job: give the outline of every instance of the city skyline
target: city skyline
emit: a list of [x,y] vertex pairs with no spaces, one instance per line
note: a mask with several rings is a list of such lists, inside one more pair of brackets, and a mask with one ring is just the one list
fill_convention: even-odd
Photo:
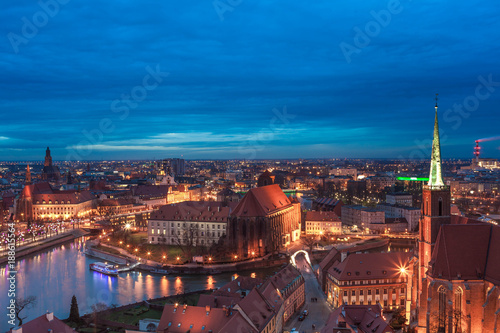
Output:
[[[444,158],[473,158],[474,140],[498,136],[499,72],[497,38],[499,8],[486,1],[463,3],[367,2],[362,4],[290,3],[284,8],[262,2],[208,2],[197,7],[184,4],[129,3],[117,7],[112,4],[61,2],[50,8],[24,1],[1,12],[4,43],[0,46],[2,70],[0,101],[4,106],[3,121],[0,127],[0,152],[3,160],[40,160],[46,146],[50,146],[55,160],[102,160],[157,159],[182,156],[186,159],[282,159],[305,158],[428,158],[431,148],[430,140],[435,92],[439,94],[439,117]],[[483,157],[500,158],[499,141],[481,142]],[[127,100],[126,95],[136,95],[136,101]]]

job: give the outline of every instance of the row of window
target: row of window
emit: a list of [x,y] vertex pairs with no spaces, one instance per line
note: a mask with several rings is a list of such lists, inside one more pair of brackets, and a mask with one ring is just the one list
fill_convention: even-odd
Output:
[[[364,305],[364,301],[362,301],[358,302],[358,303],[354,300],[352,300],[351,304],[354,305],[358,304],[359,303],[359,305]],[[399,304],[402,307],[406,306],[405,305],[405,299],[403,298],[401,298]],[[390,304],[388,304],[388,300],[384,300],[383,303],[384,303],[384,307],[386,307]],[[392,306],[396,306],[397,303],[396,300],[392,300]],[[372,305],[372,301],[370,300],[368,300],[367,303],[367,305]]]
[[[214,230],[213,232],[207,231],[206,234],[209,237],[216,237],[216,233]],[[198,237],[199,235],[204,236],[205,236],[205,232],[203,231],[200,232],[196,231],[195,233],[194,231],[194,236]],[[164,228],[163,233],[162,233],[160,229],[157,229],[156,233],[159,235],[164,234],[162,235],[166,235],[168,234]],[[175,230],[172,230],[170,234],[170,235],[174,235],[176,234]],[[221,233],[219,230],[217,233],[217,237],[221,237]],[[152,235],[156,234],[155,233],[155,229],[152,229],[151,232]],[[181,231],[179,229],[177,232],[177,235],[181,235]],[[224,236],[226,232],[222,232],[222,236]]]
[[[156,226],[158,226],[158,227],[163,226],[164,228],[167,227],[167,222],[156,222]],[[204,228],[204,224],[195,224],[199,226],[199,228]],[[171,227],[173,228],[175,227],[175,223],[173,222],[171,222]],[[222,229],[226,230],[226,225],[224,224],[222,224]],[[155,222],[153,221],[154,222],[150,222],[152,227],[154,227],[155,226]],[[221,229],[221,224],[217,224],[217,229]],[[186,226],[186,222],[182,223],[183,228],[184,227]],[[177,227],[181,227],[181,223],[177,223]],[[212,224],[212,229],[215,229],[215,224]],[[209,226],[211,225],[207,224],[207,229],[211,227]]]
[[[364,295],[364,291],[365,290],[361,289],[359,291],[359,296],[363,296]],[[356,296],[356,290],[351,290],[351,296]],[[372,289],[368,289],[367,291],[367,295],[372,295]],[[380,289],[375,289],[375,295],[379,295],[380,293]],[[405,292],[405,287],[401,288],[401,294],[404,294]],[[387,294],[388,293],[388,289],[383,289],[383,294]],[[346,290],[344,290],[344,296],[348,296],[348,291]],[[394,294],[396,293],[396,289],[392,289],[392,294]]]
[[[185,244],[188,242],[184,239],[181,239],[177,240],[173,238],[171,238],[171,240],[170,244],[177,244],[179,241],[181,244]],[[167,242],[167,238],[157,237],[157,241],[160,242]],[[216,242],[215,240],[209,241],[211,240],[207,240],[206,245],[215,244]],[[198,240],[200,245],[205,245],[205,241],[202,239],[203,240]],[[193,245],[196,246],[197,242],[196,238],[194,241],[193,239]],[[155,236],[151,237],[151,241],[154,242],[155,240]]]

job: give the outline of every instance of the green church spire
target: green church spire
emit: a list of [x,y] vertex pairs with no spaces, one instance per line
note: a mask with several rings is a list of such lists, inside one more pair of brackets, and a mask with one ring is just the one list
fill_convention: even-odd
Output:
[[438,107],[437,102],[438,98],[436,93],[435,117],[434,130],[434,134],[432,147],[432,151],[430,171],[428,186],[432,188],[444,188],[444,183],[442,177],[441,160],[440,139],[439,134],[438,115],[437,111]]

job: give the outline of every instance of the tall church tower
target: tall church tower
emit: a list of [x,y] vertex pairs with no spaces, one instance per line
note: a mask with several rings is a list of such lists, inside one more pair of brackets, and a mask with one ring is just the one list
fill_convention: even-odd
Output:
[[[440,227],[444,224],[450,224],[451,219],[450,214],[451,209],[450,190],[444,183],[442,177],[440,142],[439,133],[437,95],[436,96],[434,132],[429,180],[427,185],[424,186],[422,196],[422,212],[419,224],[419,239],[418,243],[419,257],[419,272],[418,283],[419,313],[418,317],[419,327],[426,322],[427,308],[426,290],[427,286],[426,278],[426,274]],[[419,332],[424,331],[419,329]]]
[[47,147],[46,152],[45,160],[44,165],[45,166],[52,166],[52,159],[49,147]]

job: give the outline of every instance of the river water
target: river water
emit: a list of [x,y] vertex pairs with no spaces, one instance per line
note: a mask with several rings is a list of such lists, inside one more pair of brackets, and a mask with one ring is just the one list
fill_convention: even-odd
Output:
[[[90,312],[91,306],[99,302],[109,305],[123,305],[147,299],[154,298],[192,291],[217,288],[222,286],[239,275],[227,273],[210,276],[204,275],[172,275],[164,276],[140,272],[132,272],[120,273],[118,277],[112,277],[93,271],[89,270],[89,264],[100,260],[87,256],[83,253],[85,246],[85,238],[79,238],[72,242],[57,246],[23,258],[18,260],[16,269],[18,272],[16,286],[16,292],[18,297],[37,296],[37,302],[34,308],[25,310],[26,322],[43,314],[48,310],[55,313],[56,317],[63,319],[68,317],[72,295],[76,295],[81,315]],[[3,265],[0,269],[0,303],[2,308],[0,320],[0,332],[6,332],[9,328],[6,307],[9,301],[8,295],[8,272]],[[274,273],[279,268],[268,268],[244,272],[237,272],[241,275],[254,276],[263,278]]]

